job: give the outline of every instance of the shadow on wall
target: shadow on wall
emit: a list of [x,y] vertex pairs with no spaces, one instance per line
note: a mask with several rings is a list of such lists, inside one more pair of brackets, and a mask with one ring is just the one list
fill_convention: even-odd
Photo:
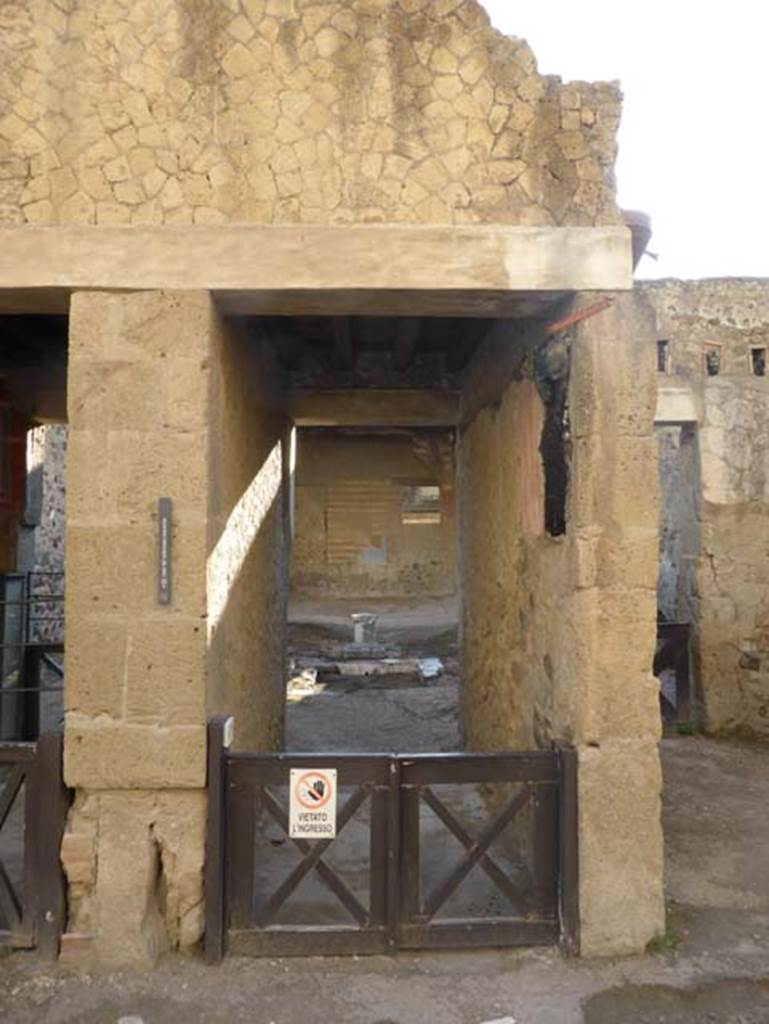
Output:
[[282,380],[266,340],[251,336],[232,323],[224,322],[217,342],[218,370],[213,376],[208,558],[206,563],[208,672],[207,679],[207,713],[225,712],[235,717],[235,745],[243,749],[270,750],[282,747],[284,724],[284,639],[287,593],[287,526],[284,496],[286,492],[288,423],[282,409]]

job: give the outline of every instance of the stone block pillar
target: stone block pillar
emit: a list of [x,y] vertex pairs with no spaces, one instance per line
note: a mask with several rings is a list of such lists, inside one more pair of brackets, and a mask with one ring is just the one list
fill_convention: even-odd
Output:
[[[67,618],[65,780],[77,792],[62,852],[70,884],[70,932],[88,935],[94,957],[104,963],[151,960],[162,947],[187,947],[199,938],[202,927],[202,878],[205,800],[206,643],[210,381],[212,340],[221,328],[207,292],[113,294],[75,293],[71,305],[68,403],[70,430],[67,476],[66,607]],[[173,589],[170,606],[158,604],[158,499],[163,495],[173,499]]]
[[642,951],[648,940],[665,928],[662,882],[661,773],[657,746],[661,731],[657,684],[652,674],[656,632],[656,585],[658,566],[658,486],[653,421],[655,394],[653,317],[640,295],[615,295],[612,308],[580,324],[572,348],[570,403],[573,451],[569,505],[569,527],[574,590],[571,617],[578,641],[573,644],[569,684],[573,688],[570,729],[579,754],[579,820],[581,945],[583,955],[614,955]]

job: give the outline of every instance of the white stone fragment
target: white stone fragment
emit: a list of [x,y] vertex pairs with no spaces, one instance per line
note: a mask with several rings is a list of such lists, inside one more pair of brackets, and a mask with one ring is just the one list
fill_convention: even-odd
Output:
[[440,659],[435,657],[419,659],[418,666],[418,670],[419,674],[422,679],[430,679],[438,677],[443,673],[444,667]]

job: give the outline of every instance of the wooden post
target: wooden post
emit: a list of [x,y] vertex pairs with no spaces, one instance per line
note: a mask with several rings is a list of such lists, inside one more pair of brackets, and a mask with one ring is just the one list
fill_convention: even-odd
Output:
[[401,874],[400,851],[400,824],[401,776],[399,759],[394,756],[390,759],[388,770],[387,813],[387,829],[386,908],[386,940],[389,949],[393,952],[397,949],[398,939],[398,927],[400,916],[400,886]]
[[559,853],[558,842],[560,813],[558,796],[559,788],[551,783],[534,783],[529,785],[531,796],[531,819],[533,854],[533,871],[537,896],[537,907],[554,917],[558,914],[559,894]]
[[34,843],[35,881],[35,899],[31,911],[34,916],[37,950],[41,956],[53,960],[58,958],[60,939],[66,923],[66,884],[60,858],[61,845],[71,797],[62,780],[62,733],[44,733],[38,740],[36,756],[28,777],[28,785],[33,794],[35,822],[28,843]]
[[400,873],[401,884],[400,899],[400,909],[403,923],[414,924],[421,916],[420,857],[421,852],[420,831],[420,790],[417,784],[405,781],[402,770],[414,762],[401,760],[401,775],[400,786],[401,794],[400,817],[400,850],[401,854]]
[[560,773],[559,790],[559,905],[561,924],[561,948],[569,955],[578,955],[580,950],[578,816],[578,757],[576,749],[566,744],[558,744]]
[[232,741],[233,719],[226,715],[216,715],[209,721],[207,733],[207,815],[205,871],[204,875],[205,913],[204,952],[207,963],[220,962],[224,954],[226,942],[225,850],[226,822],[226,751]]

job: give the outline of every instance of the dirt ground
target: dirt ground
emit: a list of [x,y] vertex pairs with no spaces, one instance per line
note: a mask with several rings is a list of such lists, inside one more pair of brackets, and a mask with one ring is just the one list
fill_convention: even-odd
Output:
[[333,606],[305,602],[292,604],[289,623],[289,656],[303,665],[356,657],[350,646],[353,636],[350,612],[369,611],[378,614],[376,638],[381,656],[400,658],[439,658],[445,670],[434,680],[423,681],[395,676],[379,679],[328,676],[317,692],[287,703],[286,749],[297,751],[405,752],[452,751],[460,749],[459,722],[459,689],[457,655],[456,601],[448,598],[444,600],[413,602],[378,600],[335,602]]
[[[669,913],[668,935],[646,956],[598,961],[568,960],[552,948],[371,957],[252,960],[232,958],[213,968],[194,958],[169,957],[153,972],[83,973],[42,964],[31,954],[13,954],[0,959],[0,1021],[15,1024],[318,1024],[672,1024],[769,1024],[769,818],[766,795],[769,791],[769,758],[766,746],[679,735],[663,741],[666,885]],[[449,624],[430,621],[419,626],[417,648],[447,659],[448,677],[427,685],[343,692],[344,683],[289,706],[289,735],[306,750],[315,737],[318,749],[340,734],[355,738],[362,749],[407,749],[424,737],[427,749],[450,749],[456,738],[454,646]],[[349,639],[349,620],[319,624],[311,619],[292,633],[298,648]],[[353,698],[355,713],[340,716],[338,709]],[[383,705],[390,705],[391,718],[382,720]]]

